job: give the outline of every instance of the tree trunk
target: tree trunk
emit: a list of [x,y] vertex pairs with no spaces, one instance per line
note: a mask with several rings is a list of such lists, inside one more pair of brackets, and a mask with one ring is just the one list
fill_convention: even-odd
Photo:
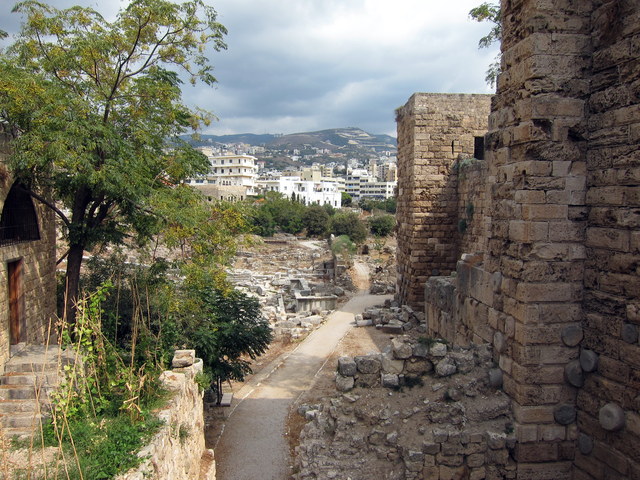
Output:
[[67,258],[67,266],[65,280],[64,315],[64,320],[72,327],[75,323],[78,297],[79,293],[80,274],[84,250],[84,245],[70,245],[69,252]]

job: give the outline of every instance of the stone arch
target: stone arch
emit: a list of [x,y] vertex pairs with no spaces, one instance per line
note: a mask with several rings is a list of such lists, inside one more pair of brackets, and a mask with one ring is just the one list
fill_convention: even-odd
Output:
[[40,240],[40,232],[38,222],[38,217],[31,197],[20,183],[15,182],[12,186],[5,200],[0,217],[0,245],[6,245],[29,241]]

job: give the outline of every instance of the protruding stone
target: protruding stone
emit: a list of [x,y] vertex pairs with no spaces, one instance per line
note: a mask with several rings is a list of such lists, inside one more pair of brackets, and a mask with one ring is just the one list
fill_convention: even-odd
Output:
[[599,422],[602,427],[603,428],[608,431],[617,431],[623,428],[625,424],[625,416],[624,411],[621,407],[614,403],[608,403],[602,407],[599,412]]
[[583,455],[588,455],[592,452],[593,448],[593,439],[589,436],[581,432],[578,437],[578,447],[580,451]]
[[444,358],[436,365],[435,370],[438,375],[442,377],[453,375],[457,370],[455,363],[449,358]]
[[499,368],[494,368],[489,370],[488,375],[489,381],[489,385],[493,388],[501,388],[503,384],[503,371]]
[[592,372],[596,370],[598,365],[598,355],[594,351],[586,349],[582,349],[580,355],[579,359],[580,365],[583,371],[588,372]]
[[430,355],[436,357],[443,357],[445,356],[447,352],[447,348],[446,344],[439,342],[437,342],[432,345],[431,346],[429,350]]
[[621,336],[624,341],[628,343],[637,343],[639,335],[637,326],[629,323],[625,323],[622,327]]
[[494,334],[493,341],[493,345],[496,351],[500,353],[504,352],[506,345],[506,343],[504,335],[500,332],[495,332]]
[[356,362],[351,357],[343,356],[344,357],[339,357],[338,362],[338,370],[341,375],[345,376],[349,376],[353,377],[357,373],[357,369]]
[[565,376],[565,380],[571,385],[577,388],[581,388],[584,384],[584,376],[582,368],[579,360],[575,360],[568,363],[565,367],[564,372]]
[[554,411],[554,418],[556,422],[562,425],[568,425],[576,421],[576,410],[574,406],[565,404],[557,407]]
[[353,376],[348,376],[336,375],[336,389],[341,392],[349,391],[354,388],[355,381]]
[[575,325],[570,325],[563,330],[561,336],[564,344],[571,347],[576,346],[582,341],[584,333],[582,327]]

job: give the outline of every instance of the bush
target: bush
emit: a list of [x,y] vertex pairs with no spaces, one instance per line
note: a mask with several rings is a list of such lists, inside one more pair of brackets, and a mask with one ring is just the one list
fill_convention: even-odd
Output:
[[356,250],[356,245],[350,240],[348,236],[343,235],[334,239],[331,246],[331,250],[334,256],[346,263],[350,263],[352,257]]
[[324,236],[328,231],[329,220],[330,216],[326,209],[322,206],[316,205],[312,205],[305,210],[303,217],[303,223],[306,229],[308,236]]
[[386,236],[390,235],[393,231],[395,227],[396,223],[395,217],[392,215],[377,215],[369,218],[368,222],[371,233],[376,236]]
[[364,242],[367,236],[368,232],[367,228],[356,213],[352,212],[340,212],[333,216],[330,221],[329,232],[337,237],[343,235],[348,236],[351,240],[357,244]]

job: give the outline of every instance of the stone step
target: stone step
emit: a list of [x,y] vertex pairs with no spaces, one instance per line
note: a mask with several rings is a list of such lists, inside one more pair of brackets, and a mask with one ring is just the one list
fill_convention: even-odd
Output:
[[45,415],[37,413],[24,413],[0,414],[0,423],[3,427],[3,429],[30,429],[39,424],[45,416]]
[[52,385],[57,385],[59,377],[56,373],[36,373],[38,374],[23,372],[9,372],[0,378],[0,385],[41,385],[45,384]]
[[36,387],[32,385],[0,385],[0,400],[17,400],[38,399],[42,401],[48,398],[48,394],[52,389],[52,387]]
[[46,413],[50,411],[51,407],[49,401],[41,402],[39,406],[33,399],[23,400],[4,400],[0,401],[0,414],[10,414],[14,412],[18,414],[40,412]]

